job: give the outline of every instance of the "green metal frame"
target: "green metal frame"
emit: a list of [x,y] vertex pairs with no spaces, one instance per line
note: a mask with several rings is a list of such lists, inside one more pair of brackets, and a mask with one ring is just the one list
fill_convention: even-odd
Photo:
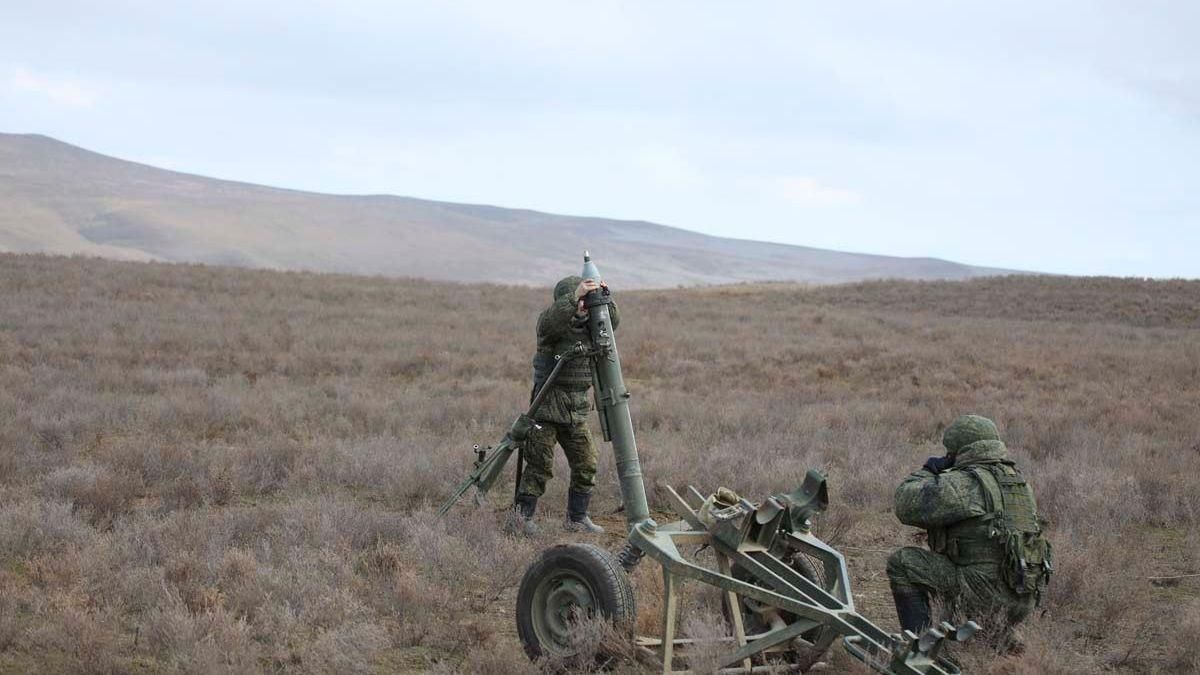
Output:
[[[733,648],[717,659],[723,673],[768,672],[777,667],[752,662],[757,655],[789,649],[792,640],[819,627],[841,636],[848,652],[878,672],[902,675],[959,675],[958,667],[938,653],[946,640],[966,640],[978,627],[969,622],[959,629],[946,624],[925,636],[889,634],[856,612],[850,590],[849,576],[843,555],[809,532],[778,532],[770,546],[747,539],[733,545],[700,518],[699,507],[693,508],[674,489],[666,488],[680,521],[660,526],[645,524],[632,528],[628,541],[662,566],[664,585],[663,614],[660,637],[638,637],[637,645],[661,661],[662,673],[680,673],[674,668],[679,648],[685,648],[695,641],[676,638],[679,586],[688,579],[721,589],[731,622]],[[745,635],[741,617],[742,597],[791,613],[797,618],[757,635]],[[780,558],[783,551],[796,551],[820,562],[827,588],[805,577]],[[711,547],[717,562],[716,570],[684,556],[681,546]],[[730,571],[738,566],[754,577],[755,583],[739,580]],[[757,509],[748,503],[741,507],[743,523],[755,517]],[[704,501],[700,494],[689,487],[693,498]]]

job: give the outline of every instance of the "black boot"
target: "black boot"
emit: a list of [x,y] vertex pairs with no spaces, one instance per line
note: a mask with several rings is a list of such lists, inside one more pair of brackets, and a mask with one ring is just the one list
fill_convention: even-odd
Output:
[[588,508],[590,501],[590,493],[580,492],[569,488],[568,495],[568,501],[567,518],[564,524],[564,530],[602,534],[604,529],[592,522],[588,514]]
[[516,497],[514,505],[514,519],[513,527],[510,528],[510,532],[515,532],[518,528],[527,536],[532,536],[538,533],[538,528],[533,519],[535,514],[538,497],[530,495],[521,494]]
[[893,588],[892,592],[901,628],[919,635],[930,625],[930,609],[926,594],[920,590],[909,588]]

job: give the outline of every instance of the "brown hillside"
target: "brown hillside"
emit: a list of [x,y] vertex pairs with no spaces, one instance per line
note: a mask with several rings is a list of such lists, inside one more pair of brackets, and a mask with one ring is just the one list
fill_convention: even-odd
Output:
[[319,194],[226,181],[170,171],[107,157],[42,136],[0,134],[0,251],[90,255],[129,260],[153,260],[425,278],[442,280],[539,285],[575,271],[582,250],[590,249],[606,262],[606,273],[623,287],[665,287],[745,281],[783,280],[825,283],[877,278],[961,279],[999,272],[935,259],[876,256],[714,237],[651,223],[555,215],[533,211],[431,201],[383,195],[357,196]]

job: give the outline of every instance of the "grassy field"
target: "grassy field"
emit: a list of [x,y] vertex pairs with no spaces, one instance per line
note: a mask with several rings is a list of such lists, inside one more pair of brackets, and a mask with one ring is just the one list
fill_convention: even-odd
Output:
[[[564,463],[540,508],[544,535],[532,541],[498,533],[504,489],[492,509],[459,508],[439,523],[431,511],[468,470],[471,444],[494,442],[528,397],[533,320],[550,290],[5,255],[0,256],[0,673],[238,673],[529,672],[512,624],[515,585],[538,550],[568,537],[555,526],[565,511]],[[1193,672],[1200,667],[1200,578],[1152,580],[1200,571],[1200,283],[1010,277],[958,283],[878,283],[810,289],[781,285],[622,293],[622,353],[653,507],[662,509],[658,485],[729,486],[753,498],[793,488],[810,466],[828,472],[832,505],[818,525],[850,558],[859,609],[889,629],[895,626],[883,565],[889,551],[917,539],[890,514],[892,489],[933,453],[943,424],[964,411],[992,416],[1034,484],[1055,545],[1058,570],[1044,604],[1026,626],[1027,653],[999,660],[977,646],[962,655],[975,672]],[[595,508],[612,531],[621,529],[611,457],[604,445]],[[652,564],[635,575],[643,629],[654,624],[657,599]],[[695,617],[684,628],[696,634],[711,628],[713,599],[698,592],[686,602]],[[592,540],[616,549],[619,531]],[[852,668],[834,649],[833,668]]]

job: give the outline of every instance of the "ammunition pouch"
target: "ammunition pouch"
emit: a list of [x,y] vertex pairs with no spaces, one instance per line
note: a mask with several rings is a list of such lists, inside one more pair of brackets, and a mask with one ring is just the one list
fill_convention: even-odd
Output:
[[927,531],[930,550],[944,555],[957,565],[967,565],[983,563],[999,563],[1003,558],[1003,552],[996,538],[997,534],[994,526],[995,514],[988,514],[965,519],[945,527],[931,528]]
[[1053,560],[1053,548],[1051,544],[1048,540],[1043,539],[1044,549],[1044,557],[1041,566],[1041,574],[1037,580],[1037,586],[1036,590],[1037,596],[1036,601],[1039,606],[1045,588],[1049,585],[1050,579],[1054,571]]
[[1052,555],[1052,548],[1049,542],[1038,533],[1028,533],[1012,532],[1004,540],[1004,563],[1001,569],[1004,581],[1018,595],[1036,594],[1039,601],[1042,592],[1048,583],[1053,570]]
[[995,540],[977,540],[954,537],[947,538],[945,554],[949,559],[957,565],[969,565],[983,563],[995,563],[1001,560],[1002,554]]

